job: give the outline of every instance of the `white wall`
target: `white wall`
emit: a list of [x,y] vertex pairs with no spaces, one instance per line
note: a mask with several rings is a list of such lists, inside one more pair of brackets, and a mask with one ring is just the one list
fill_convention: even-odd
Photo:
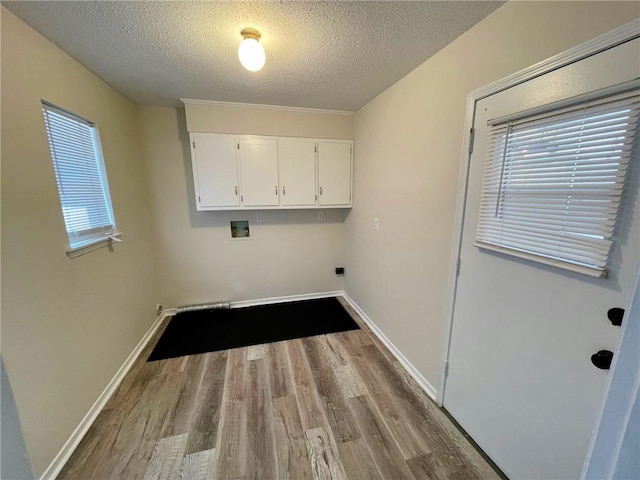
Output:
[[[165,307],[216,300],[240,300],[339,290],[344,289],[344,279],[335,275],[333,268],[344,265],[344,223],[349,211],[342,209],[324,209],[324,221],[317,222],[317,210],[262,210],[263,224],[255,223],[255,212],[196,212],[188,133],[183,109],[147,107],[141,109],[140,117],[145,145],[150,189],[156,258],[160,281],[160,299]],[[352,138],[352,116],[339,116],[339,123],[333,115],[252,109],[245,107],[208,106],[197,109],[197,116],[190,110],[190,128],[199,132],[235,133],[289,136]],[[230,220],[250,220],[251,240],[231,240],[229,224]],[[262,120],[254,124],[246,118],[254,118],[260,113]],[[298,120],[294,122],[287,121],[291,114]]]
[[[147,189],[139,139],[136,107],[106,84],[2,7],[1,12],[2,187],[1,191],[2,225],[2,354],[14,394],[26,444],[37,476],[44,471],[143,335],[155,318],[155,283]],[[72,260],[66,256],[67,238],[41,110],[41,98],[97,122],[100,132],[116,221],[124,241],[111,251],[105,248]]]
[[[358,111],[355,120],[354,207],[347,220],[346,254],[347,292],[420,371],[434,388],[440,385],[444,348],[443,339],[447,321],[446,314],[458,179],[460,165],[466,98],[470,92],[608,31],[640,15],[638,4],[634,2],[509,2],[482,21]],[[373,223],[375,217],[380,219],[380,229],[374,232]]]

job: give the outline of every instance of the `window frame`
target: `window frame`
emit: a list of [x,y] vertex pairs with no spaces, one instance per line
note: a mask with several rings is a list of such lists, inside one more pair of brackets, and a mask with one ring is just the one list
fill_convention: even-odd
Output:
[[[493,128],[488,137],[490,146],[487,154],[482,185],[482,196],[479,209],[485,216],[479,215],[474,246],[485,249],[601,278],[608,277],[608,265],[615,238],[615,231],[622,201],[627,173],[639,140],[638,107],[640,92],[640,83],[636,80],[598,91],[488,121],[487,125]],[[522,207],[516,202],[506,206],[505,195],[509,188],[504,172],[513,166],[514,161],[525,165],[517,174],[522,178],[535,173],[548,182],[556,182],[563,179],[550,171],[565,168],[553,163],[558,160],[553,154],[547,163],[541,164],[540,160],[527,160],[527,152],[510,157],[510,136],[516,124],[526,132],[527,124],[553,130],[560,128],[570,115],[575,119],[590,108],[595,109],[616,103],[621,98],[629,98],[629,118],[624,135],[624,144],[617,160],[616,180],[605,182],[612,184],[607,194],[613,196],[615,200],[607,200],[607,208],[612,209],[596,228],[602,233],[600,245],[582,249],[584,255],[569,253],[563,257],[561,252],[577,245],[575,239],[583,233],[568,233],[565,225],[553,226],[556,219],[541,223],[539,219],[556,215],[561,209],[549,211],[544,202],[558,202],[554,208],[561,204],[560,200],[535,200],[525,208],[535,213],[522,213]],[[571,207],[572,193],[568,187],[564,222],[581,225],[573,228],[581,229],[594,220],[578,212],[582,207]],[[540,224],[543,231],[534,233],[533,240],[524,239],[522,228],[528,224],[537,229]],[[589,263],[575,260],[576,256],[602,256],[602,250],[606,250],[604,261]],[[549,133],[548,150],[568,148]],[[550,238],[558,244],[556,256],[545,251],[545,242],[549,242]],[[520,210],[522,217],[508,219],[504,216],[505,208]],[[589,167],[575,176],[581,182],[585,182],[593,172]],[[539,192],[527,194],[544,198],[541,194],[549,185],[540,184]],[[491,205],[495,206],[495,220],[486,215],[487,209]],[[533,146],[539,155],[540,148],[539,138]],[[607,222],[614,222],[610,232],[607,236]],[[599,201],[598,194],[587,199],[592,202]],[[612,161],[601,159],[597,168]],[[533,192],[536,187],[535,183],[524,188]],[[612,193],[618,188],[620,192],[617,201]],[[514,140],[516,147],[522,148],[526,143],[518,144],[519,140]],[[575,165],[582,167],[581,160],[575,159]],[[500,228],[500,234],[487,232]],[[538,243],[529,249],[524,245]],[[502,241],[505,230],[507,240]],[[532,168],[527,162],[538,165]],[[500,171],[499,176],[495,173],[497,167]],[[617,107],[622,111],[627,107]],[[573,237],[573,242],[566,238]],[[533,137],[541,135],[536,132]],[[557,236],[551,237],[549,232]],[[566,217],[573,210],[573,214]]]
[[[45,132],[59,197],[62,215],[68,242],[66,253],[69,258],[74,258],[121,241],[122,234],[117,231],[115,219],[99,130],[96,123],[47,101],[41,100],[42,113],[44,118]],[[93,177],[101,186],[102,202],[87,202],[87,205],[97,204],[104,208],[109,225],[97,226],[78,231],[70,229],[70,222],[65,209],[69,207],[64,197],[63,184],[70,181],[72,177],[65,180],[65,173],[62,174],[58,157],[61,152],[56,150],[54,137],[57,133],[52,128],[50,113],[63,117],[89,128],[92,151],[85,159],[94,163],[97,175]],[[79,155],[73,161],[79,160],[83,156]]]

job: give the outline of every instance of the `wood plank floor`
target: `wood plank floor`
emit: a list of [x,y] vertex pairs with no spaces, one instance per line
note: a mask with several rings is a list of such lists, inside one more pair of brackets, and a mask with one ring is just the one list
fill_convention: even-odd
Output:
[[196,479],[243,480],[408,479],[496,479],[500,478],[442,412],[426,395],[347,304],[342,303],[363,329],[146,363],[146,359],[170,319],[165,321],[98,417],[60,474],[57,479]]

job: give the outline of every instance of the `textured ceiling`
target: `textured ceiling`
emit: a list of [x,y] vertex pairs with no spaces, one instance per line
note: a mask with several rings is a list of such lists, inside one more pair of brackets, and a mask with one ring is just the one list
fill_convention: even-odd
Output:
[[[306,107],[355,111],[500,6],[503,2],[466,1],[368,2],[263,2],[57,1],[1,2],[4,6],[136,103],[147,105],[177,105],[180,98]],[[243,70],[237,58],[237,48],[241,39],[239,32],[243,27],[254,27],[261,31],[267,58],[265,67],[257,74]]]

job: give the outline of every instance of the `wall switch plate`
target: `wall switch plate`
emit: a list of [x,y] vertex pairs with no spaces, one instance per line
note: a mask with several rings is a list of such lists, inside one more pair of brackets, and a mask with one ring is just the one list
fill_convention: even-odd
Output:
[[379,220],[376,216],[376,218],[374,218],[373,225],[374,230],[379,230]]
[[263,217],[262,213],[256,213],[256,223],[262,223],[263,219]]
[[323,221],[324,217],[323,211],[318,211],[317,214],[317,220],[319,221]]

